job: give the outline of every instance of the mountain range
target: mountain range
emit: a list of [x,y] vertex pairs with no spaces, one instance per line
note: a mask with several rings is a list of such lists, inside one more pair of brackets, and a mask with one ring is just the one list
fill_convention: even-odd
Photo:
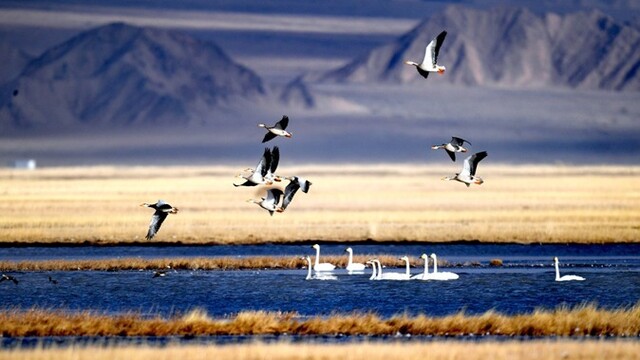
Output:
[[617,22],[612,18],[597,10],[560,15],[555,14],[537,15],[524,8],[498,7],[487,11],[451,5],[443,13],[432,16],[392,42],[374,49],[344,66],[321,75],[321,81],[365,83],[376,82],[405,83],[423,81],[414,68],[404,64],[405,60],[421,61],[427,44],[442,30],[447,30],[448,34],[440,51],[438,62],[447,67],[447,72],[440,78],[435,75],[428,80],[463,85],[481,85],[515,87],[563,87],[598,90],[640,91],[640,31],[634,26]]
[[[0,126],[16,128],[57,128],[81,124],[112,126],[179,123],[183,124],[216,123],[216,113],[269,99],[271,90],[255,72],[235,62],[214,44],[178,31],[135,27],[121,23],[114,23],[83,32],[63,43],[50,49],[28,63],[19,76],[2,87],[3,98],[0,102]],[[14,89],[18,90],[18,96],[8,96]]]

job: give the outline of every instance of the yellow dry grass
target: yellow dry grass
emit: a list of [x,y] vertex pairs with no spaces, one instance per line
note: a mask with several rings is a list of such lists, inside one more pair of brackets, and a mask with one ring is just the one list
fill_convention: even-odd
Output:
[[168,318],[158,316],[144,317],[138,314],[109,315],[92,312],[68,312],[33,309],[29,310],[0,310],[0,335],[13,337],[36,336],[152,336],[245,335],[277,335],[281,334],[300,335],[392,335],[401,334],[442,336],[471,335],[542,336],[617,336],[636,337],[640,335],[640,304],[630,308],[604,309],[591,304],[572,308],[560,307],[553,310],[537,310],[531,313],[510,316],[491,311],[478,315],[469,315],[461,313],[440,317],[398,315],[390,318],[382,318],[372,313],[336,314],[326,317],[297,318],[294,313],[276,313],[260,311],[245,311],[227,319],[212,319],[202,310],[197,309],[189,313]]
[[378,241],[440,241],[471,240],[526,243],[551,242],[599,243],[610,242],[638,242],[640,236],[640,167],[502,166],[482,166],[479,173],[486,180],[483,185],[466,188],[463,184],[441,181],[439,177],[457,171],[459,163],[448,166],[398,165],[292,167],[282,163],[283,175],[298,175],[309,179],[314,183],[309,194],[299,192],[286,212],[270,217],[267,212],[244,200],[260,195],[257,188],[233,188],[234,175],[244,167],[101,167],[42,169],[31,172],[0,169],[0,242],[126,243],[143,241],[152,210],[138,207],[139,203],[164,199],[181,210],[179,214],[170,215],[155,239],[159,242],[205,243],[243,243],[286,242],[303,240],[350,241],[371,239]]
[[146,346],[78,347],[40,349],[17,349],[0,353],[0,360],[9,359],[22,359],[43,360],[64,358],[81,360],[142,359],[158,360],[169,359],[224,359],[247,360],[270,359],[299,360],[362,360],[421,359],[466,360],[487,359],[504,360],[508,359],[539,360],[565,359],[604,360],[640,359],[640,343],[631,341],[579,341],[563,340],[557,341],[540,340],[527,342],[463,342],[443,341],[427,343],[413,343],[317,344],[293,344],[287,343],[210,346],[202,345],[172,345],[162,348]]

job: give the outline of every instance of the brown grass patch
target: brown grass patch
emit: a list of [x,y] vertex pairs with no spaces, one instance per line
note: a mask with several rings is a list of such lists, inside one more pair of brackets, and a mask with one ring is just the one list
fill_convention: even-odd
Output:
[[291,344],[287,343],[271,344],[256,343],[244,345],[224,345],[220,346],[194,345],[171,345],[161,348],[145,346],[79,347],[36,349],[17,349],[0,352],[0,359],[26,359],[41,360],[66,358],[83,360],[140,359],[160,360],[169,359],[224,359],[247,360],[270,359],[305,360],[358,360],[423,359],[469,360],[484,359],[506,360],[511,359],[533,360],[564,359],[569,360],[582,359],[586,360],[597,359],[617,360],[628,359],[640,359],[640,343],[633,341],[599,341],[595,340],[581,341],[562,340],[558,341],[539,340],[526,342],[452,342],[407,343],[321,344]]
[[161,242],[235,244],[244,243],[287,242],[303,240],[332,241],[374,240],[379,241],[441,241],[470,240],[529,243],[550,242],[600,243],[607,242],[636,242],[640,240],[640,167],[502,166],[482,166],[484,185],[467,188],[461,184],[441,181],[440,177],[457,170],[451,166],[398,165],[290,167],[283,164],[282,168],[293,174],[311,179],[314,184],[309,194],[299,193],[285,213],[273,215],[244,200],[256,196],[259,189],[233,188],[234,176],[242,167],[119,167],[40,169],[32,172],[0,169],[0,242],[41,243],[132,243],[143,241],[151,214],[149,209],[137,207],[139,203],[163,198],[181,209],[181,213],[169,217],[154,240]]
[[[104,271],[147,270],[171,269],[178,270],[241,270],[264,269],[299,269],[307,267],[307,262],[298,256],[281,257],[273,256],[256,256],[252,257],[207,257],[154,259],[126,258],[83,260],[52,260],[11,262],[13,261],[0,261],[0,271],[83,271],[87,270]],[[354,255],[354,261],[363,263],[372,258],[378,258],[383,265],[391,267],[404,267],[404,262],[400,261],[397,256],[385,255]],[[345,268],[348,261],[347,256],[322,256],[322,262],[327,261],[336,265],[340,268]],[[413,256],[410,260],[412,265],[420,267],[423,260]],[[445,259],[438,261],[439,266],[446,266],[451,265]]]
[[385,319],[373,314],[352,314],[323,317],[300,318],[291,313],[275,313],[260,311],[242,312],[230,319],[211,319],[203,310],[195,310],[189,313],[168,318],[158,316],[144,317],[138,314],[108,315],[91,312],[79,312],[73,313],[33,309],[24,311],[18,310],[5,310],[0,313],[0,335],[7,336],[133,336],[210,335],[282,334],[301,335],[394,335],[399,334],[448,336],[455,335],[560,336],[616,336],[635,337],[640,335],[640,304],[630,308],[610,310],[599,308],[593,305],[585,305],[572,308],[560,307],[554,310],[537,310],[529,314],[510,316],[491,311],[478,315],[468,315],[461,313],[443,317],[414,316],[400,315]]

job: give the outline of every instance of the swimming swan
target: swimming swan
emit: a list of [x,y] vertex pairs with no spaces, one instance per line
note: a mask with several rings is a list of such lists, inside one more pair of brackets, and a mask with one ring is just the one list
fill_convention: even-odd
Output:
[[319,262],[320,252],[320,247],[317,243],[312,246],[316,251],[315,263],[313,269],[315,271],[333,271],[336,267],[335,265],[328,263],[321,263]]
[[422,280],[433,280],[433,274],[428,272],[428,266],[429,258],[426,254],[422,254],[420,259],[423,259],[425,263],[424,265],[424,269],[423,273],[412,276],[411,279]]
[[348,254],[348,263],[346,267],[346,269],[349,273],[354,272],[361,272],[365,270],[365,265],[361,263],[353,263],[353,251],[351,247],[349,247],[344,251],[349,253]]
[[312,265],[311,260],[309,256],[308,256],[301,258],[307,261],[308,265],[307,270],[308,268],[307,275],[305,279],[306,280],[310,280],[314,279],[319,280],[337,280],[336,276],[330,274],[318,273],[312,275],[312,270],[311,272]]
[[[394,272],[390,273],[383,273],[381,264],[379,260],[375,259],[374,261],[377,263],[378,267],[378,273],[376,279],[377,280],[410,280],[410,276],[405,273],[398,273]],[[405,257],[404,258],[400,258],[402,259],[406,258],[407,263],[408,265],[408,258]]]
[[432,274],[431,275],[430,279],[433,280],[438,280],[442,281],[451,280],[455,280],[459,278],[459,275],[456,274],[451,272],[438,272],[437,263],[437,258],[436,256],[433,252],[430,257],[433,259],[434,263],[434,269]]
[[559,261],[557,257],[554,257],[555,268],[556,278],[555,276],[555,281],[583,281],[586,279],[582,277],[575,275],[565,275],[561,277],[560,278],[559,267]]
[[369,280],[376,280],[377,275],[377,271],[376,266],[374,262],[370,260],[371,261],[367,261],[367,264],[370,264],[372,267],[372,274]]

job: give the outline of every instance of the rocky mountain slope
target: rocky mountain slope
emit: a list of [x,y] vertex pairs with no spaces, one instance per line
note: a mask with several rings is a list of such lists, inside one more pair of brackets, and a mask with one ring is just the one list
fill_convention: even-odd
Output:
[[448,30],[448,35],[440,51],[439,62],[447,67],[447,71],[443,77],[434,76],[429,81],[468,85],[489,85],[515,87],[567,86],[572,88],[640,91],[640,33],[635,27],[619,23],[612,18],[599,11],[581,12],[564,15],[550,14],[539,16],[523,8],[500,7],[489,10],[480,10],[451,5],[443,13],[432,16],[393,42],[378,48],[340,68],[323,75],[322,81],[339,82],[384,82],[403,83],[423,81],[416,73],[414,68],[403,64],[404,60],[422,61],[425,46],[442,30]]
[[[177,31],[142,28],[116,23],[86,31],[47,51],[27,65],[18,78],[2,86],[3,95],[0,101],[0,127],[27,128],[55,128],[85,124],[100,126],[119,126],[135,124],[196,124],[216,121],[216,112],[269,97],[269,89],[257,74],[232,60],[216,45]],[[14,89],[20,90],[18,96],[8,96]]]

